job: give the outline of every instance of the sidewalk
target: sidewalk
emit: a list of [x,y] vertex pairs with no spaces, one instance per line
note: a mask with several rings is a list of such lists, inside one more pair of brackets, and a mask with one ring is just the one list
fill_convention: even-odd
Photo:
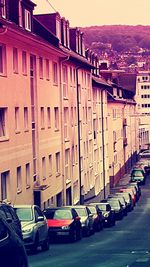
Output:
[[129,170],[128,173],[124,174],[124,175],[119,181],[117,185],[110,189],[110,193],[114,193],[118,188],[119,187],[123,185],[125,185],[129,183],[131,170]]

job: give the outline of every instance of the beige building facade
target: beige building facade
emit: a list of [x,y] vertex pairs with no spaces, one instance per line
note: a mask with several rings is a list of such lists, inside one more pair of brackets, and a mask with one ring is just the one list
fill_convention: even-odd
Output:
[[[15,0],[15,11],[9,5],[9,1],[1,8],[0,27],[0,81],[1,87],[0,110],[0,148],[1,152],[0,161],[0,200],[9,200],[12,204],[35,203],[43,208],[51,205],[60,206],[87,202],[92,199],[101,200],[109,195],[110,185],[117,183],[119,176],[118,172],[124,173],[127,166],[136,152],[135,101],[124,99],[109,101],[114,87],[99,74],[99,59],[90,51],[85,51],[83,33],[77,28],[70,28],[68,21],[61,17],[59,13],[33,16],[34,3],[23,0]],[[114,152],[114,137],[116,143]]]

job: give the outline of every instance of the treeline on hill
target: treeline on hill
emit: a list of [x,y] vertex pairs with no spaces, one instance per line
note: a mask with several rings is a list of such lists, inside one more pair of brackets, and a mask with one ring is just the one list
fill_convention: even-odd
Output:
[[93,50],[101,49],[107,49],[110,43],[112,48],[115,51],[119,52],[123,52],[131,50],[136,52],[140,49],[138,48],[150,49],[150,26],[143,26],[139,25],[135,26],[117,25],[108,26],[106,25],[104,26],[94,26],[82,28],[80,28],[84,33],[85,42],[86,48],[96,48]]

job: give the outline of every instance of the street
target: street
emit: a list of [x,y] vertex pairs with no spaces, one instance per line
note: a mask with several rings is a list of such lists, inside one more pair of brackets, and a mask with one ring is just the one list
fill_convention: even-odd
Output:
[[74,243],[68,243],[62,242],[60,243],[50,244],[50,248],[48,252],[41,252],[40,250],[34,255],[29,254],[29,267],[74,267],[78,266],[95,267],[150,267],[150,193],[149,195],[150,187],[150,177],[147,178],[145,186],[141,186],[142,195],[140,199],[136,205],[133,211],[128,214],[122,221],[117,221],[115,226],[110,228],[105,228],[101,231],[89,237],[85,238],[78,242]]

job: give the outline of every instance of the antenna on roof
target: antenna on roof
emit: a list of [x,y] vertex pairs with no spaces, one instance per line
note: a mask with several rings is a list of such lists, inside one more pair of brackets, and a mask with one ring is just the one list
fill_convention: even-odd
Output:
[[49,1],[50,0],[46,0],[47,2],[56,13],[57,11],[52,5]]

